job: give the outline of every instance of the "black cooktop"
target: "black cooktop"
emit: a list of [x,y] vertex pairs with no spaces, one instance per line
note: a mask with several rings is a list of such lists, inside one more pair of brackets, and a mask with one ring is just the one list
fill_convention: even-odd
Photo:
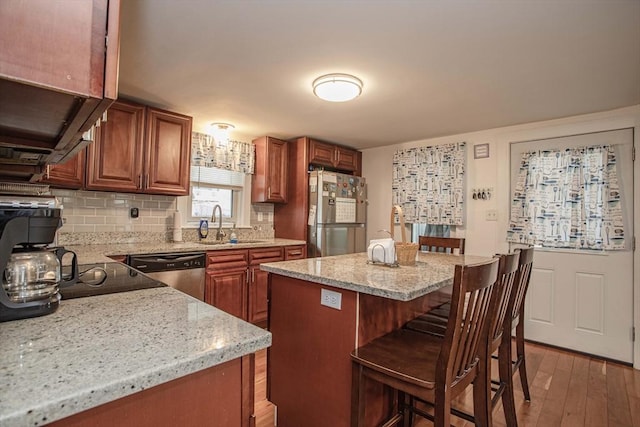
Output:
[[[87,264],[78,266],[79,276],[79,281],[72,285],[60,288],[59,291],[63,300],[77,298],[144,289],[163,287],[168,285],[151,278],[123,264],[115,262],[109,263]],[[67,271],[63,267],[63,274]]]

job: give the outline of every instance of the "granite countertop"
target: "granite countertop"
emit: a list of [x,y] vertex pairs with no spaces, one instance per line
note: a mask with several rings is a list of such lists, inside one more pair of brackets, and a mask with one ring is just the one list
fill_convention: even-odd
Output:
[[196,252],[231,249],[245,249],[276,246],[301,245],[306,243],[305,241],[276,238],[270,239],[252,240],[235,244],[227,243],[218,243],[214,240],[204,241],[204,243],[194,242],[188,242],[174,243],[170,242],[150,243],[95,244],[87,245],[66,245],[65,248],[74,252],[78,255],[78,262],[81,264],[88,264],[114,261],[107,256],[116,256],[137,254],[158,253],[185,252]]
[[5,427],[42,425],[142,390],[271,346],[271,334],[171,288],[166,287],[62,301],[58,310],[50,315],[0,324],[0,385],[0,425]]
[[367,264],[367,253],[357,253],[353,254],[260,264],[260,268],[265,271],[338,288],[404,301],[408,301],[452,284],[454,275],[454,264],[468,265],[486,261],[490,258],[470,255],[458,255],[427,253],[418,253],[418,258],[416,266],[410,266],[390,267],[382,265]]

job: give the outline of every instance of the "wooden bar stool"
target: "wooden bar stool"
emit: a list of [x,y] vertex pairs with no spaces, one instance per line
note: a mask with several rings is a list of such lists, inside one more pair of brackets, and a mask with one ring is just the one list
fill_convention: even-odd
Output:
[[[397,390],[397,411],[383,426],[390,426],[403,421],[405,426],[410,425],[414,413],[434,419],[435,426],[450,426],[451,401],[462,392],[477,377],[482,343],[486,341],[490,324],[497,310],[496,298],[492,296],[498,275],[498,258],[487,262],[466,266],[456,265],[450,313],[445,335],[441,338],[407,329],[399,329],[376,339],[352,352],[352,404],[351,427],[363,426],[365,413],[364,398],[367,380],[373,380]],[[406,394],[434,404],[434,417],[407,403]]]
[[465,244],[465,238],[459,238],[435,237],[427,236],[418,236],[419,251],[420,250],[432,252],[436,252],[464,254]]
[[[517,426],[513,389],[513,375],[519,370],[523,390],[526,400],[530,401],[526,368],[524,345],[524,332],[523,323],[517,321],[523,317],[524,305],[524,300],[529,282],[533,257],[533,248],[517,250],[515,254],[501,256],[499,279],[505,282],[503,289],[511,289],[507,299],[502,299],[497,318],[492,332],[489,336],[494,338],[489,342],[487,357],[484,364],[487,368],[488,382],[490,378],[490,357],[498,359],[500,380],[494,383],[498,385],[491,400],[491,409],[487,416],[490,423],[492,410],[501,397],[508,426]],[[446,322],[442,316],[447,312],[440,307],[437,314],[427,313],[407,323],[405,328],[441,337],[446,327]],[[511,334],[515,323],[516,329],[517,360],[512,361],[511,349],[512,347]],[[473,416],[454,409],[452,413],[473,422]],[[498,350],[498,356],[492,355]],[[491,389],[487,389],[490,397]]]
[[[504,327],[508,328],[508,332],[503,335],[508,346],[508,353],[513,375],[518,370],[520,374],[520,378],[524,396],[526,401],[531,401],[526,370],[524,330],[524,312],[525,298],[528,288],[530,280],[534,253],[534,247],[517,250],[520,252],[518,272],[512,294],[512,298],[509,309],[510,317],[510,323]],[[511,362],[511,334],[515,326],[516,331],[515,335],[516,347],[516,359]]]

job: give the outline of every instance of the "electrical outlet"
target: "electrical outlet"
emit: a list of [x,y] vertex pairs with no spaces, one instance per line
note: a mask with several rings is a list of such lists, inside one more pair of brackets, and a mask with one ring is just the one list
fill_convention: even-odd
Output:
[[486,220],[489,221],[497,221],[498,213],[496,209],[490,209],[486,211]]
[[261,212],[257,212],[257,221],[262,222],[263,220],[263,213]]
[[321,305],[322,305],[339,310],[341,310],[341,304],[342,294],[338,292],[332,291],[325,289],[321,289]]

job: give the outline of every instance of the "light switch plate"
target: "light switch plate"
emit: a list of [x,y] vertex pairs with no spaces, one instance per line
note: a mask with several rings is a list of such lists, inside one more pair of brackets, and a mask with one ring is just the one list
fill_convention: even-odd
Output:
[[341,310],[341,303],[342,295],[341,293],[325,289],[321,289],[321,305],[322,305],[339,310]]

